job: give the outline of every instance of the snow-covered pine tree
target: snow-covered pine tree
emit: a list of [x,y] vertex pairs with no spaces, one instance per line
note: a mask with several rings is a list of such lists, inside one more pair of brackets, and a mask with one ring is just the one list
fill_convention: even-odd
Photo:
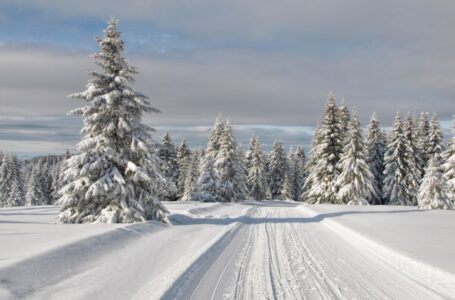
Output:
[[419,184],[418,167],[415,162],[412,148],[403,131],[403,125],[399,113],[397,113],[393,126],[391,138],[386,151],[384,161],[385,165],[383,191],[384,198],[386,199],[386,204],[397,205],[414,205],[416,202],[416,197]]
[[7,204],[6,206],[10,207],[17,206],[23,206],[25,203],[25,198],[23,188],[20,181],[14,181],[12,184],[8,197]]
[[338,165],[342,150],[342,133],[341,135],[342,126],[337,108],[335,104],[335,98],[333,94],[329,94],[327,102],[323,116],[316,130],[313,140],[313,146],[310,155],[310,160],[307,168],[309,173],[304,188],[303,200],[308,202],[317,204],[322,203],[341,203],[337,198],[337,188],[336,181],[339,174],[339,165]]
[[214,165],[214,161],[211,155],[204,158],[204,162],[200,166],[200,175],[197,184],[198,188],[198,192],[197,199],[203,202],[215,202],[220,201],[218,194],[218,188],[219,180],[218,176],[215,171]]
[[301,145],[297,147],[296,154],[298,158],[299,156],[301,171],[300,169],[301,177],[301,182],[300,189],[299,187],[300,192],[297,198],[297,201],[302,201],[302,195],[304,192],[304,187],[309,173],[307,169],[307,165],[308,159],[305,152],[304,147],[305,146]]
[[221,137],[223,133],[226,123],[222,120],[222,116],[220,114],[216,119],[213,127],[210,133],[209,140],[207,147],[207,149],[205,155],[211,155],[213,159],[217,156],[218,152],[220,149],[221,141]]
[[[419,146],[418,145],[418,132],[416,131],[416,127],[414,123],[414,117],[410,115],[409,114],[404,124],[404,134],[408,141],[412,149],[412,153],[414,157],[414,161],[416,162],[416,172],[417,179],[421,179],[423,175],[423,172],[421,168],[422,164],[422,160]],[[418,184],[420,185],[420,180]]]
[[281,142],[275,141],[272,147],[272,149],[269,155],[269,165],[268,182],[270,190],[271,199],[282,199],[283,191],[285,176],[288,170],[288,164],[285,151]]
[[35,164],[32,169],[32,171],[28,179],[27,186],[27,191],[25,197],[25,205],[29,206],[42,205],[47,204],[48,200],[45,192],[45,188],[43,185],[43,178],[41,167],[42,169],[42,164]]
[[178,171],[177,190],[178,196],[180,199],[183,195],[185,187],[185,183],[187,171],[191,156],[191,151],[188,147],[185,139],[183,139],[180,144],[177,148],[177,157]]
[[421,164],[420,169],[424,172],[430,158],[429,149],[429,142],[430,126],[429,122],[428,113],[424,112],[423,111],[420,115],[419,119],[418,130],[418,146],[421,158]]
[[253,136],[250,140],[249,148],[248,149],[245,154],[245,167],[247,175],[248,173],[249,168],[250,170],[252,158],[252,154],[256,145],[258,142],[258,138],[255,136]]
[[161,159],[162,163],[161,167],[164,175],[171,180],[175,182],[177,178],[177,168],[178,170],[177,157],[176,148],[172,141],[170,136],[168,132],[165,132],[161,140],[161,144],[159,148],[158,155]]
[[52,196],[52,204],[56,203],[58,201],[59,197],[59,190],[67,183],[64,183],[61,174],[64,170],[64,161],[70,158],[71,154],[68,149],[65,154],[60,156],[57,164],[55,167],[55,173],[53,176],[51,192]]
[[162,138],[160,148],[159,146],[158,155],[161,159],[160,163],[160,167],[162,172],[167,179],[169,185],[166,189],[164,197],[166,201],[174,201],[178,199],[177,187],[179,171],[178,168],[178,164],[176,148],[172,141],[170,135],[166,131]]
[[291,148],[288,154],[288,159],[287,157],[288,165],[288,169],[285,178],[284,185],[282,193],[282,199],[298,201],[300,196],[303,183],[303,179],[304,175],[303,172],[304,156],[302,159],[303,147],[300,147],[295,151]]
[[321,129],[321,124],[322,123],[318,122],[314,133],[311,146],[308,157],[306,159],[304,166],[304,173],[305,179],[302,188],[302,192],[299,198],[302,201],[306,201],[310,198],[308,196],[311,189],[313,183],[313,179],[308,175],[313,174],[313,169],[317,161],[316,150],[316,146],[321,142],[322,136],[319,132]]
[[25,201],[24,194],[22,187],[23,186],[21,178],[19,162],[16,156],[12,154],[4,154],[2,157],[0,169],[0,207],[3,206],[7,207],[18,206],[24,205]]
[[386,147],[387,142],[386,137],[380,127],[379,122],[375,113],[373,113],[368,126],[368,133],[366,141],[366,160],[368,164],[373,175],[372,181],[373,187],[373,192],[368,200],[370,204],[383,204],[382,189],[384,177],[383,173],[384,171],[384,155]]
[[263,200],[267,198],[268,191],[267,182],[267,175],[265,167],[264,155],[259,141],[255,136],[251,142],[249,153],[250,153],[250,160],[248,169],[247,186],[249,194],[249,198],[253,200]]
[[45,160],[46,159],[42,159],[39,163],[41,164],[41,169],[40,167],[41,173],[42,173],[40,177],[42,182],[43,191],[45,202],[42,204],[51,204],[52,202],[52,171],[53,167],[52,167],[50,162]]
[[220,139],[219,150],[215,162],[215,169],[219,178],[220,182],[218,190],[218,196],[225,202],[235,202],[246,199],[247,194],[246,189],[245,171],[242,165],[243,159],[240,155],[238,145],[233,135],[232,128],[228,122],[224,126]]
[[455,205],[455,115],[454,117],[452,128],[452,138],[449,140],[447,148],[443,155],[443,160],[444,162],[443,166],[444,176],[449,186],[450,192],[450,196],[453,204]]
[[198,185],[199,171],[198,172],[199,164],[199,159],[198,154],[195,150],[191,155],[188,163],[188,167],[186,169],[185,181],[184,186],[184,191],[183,195],[181,199],[183,201],[193,201],[197,200],[198,189]]
[[345,98],[342,98],[340,107],[338,109],[339,119],[341,123],[341,138],[344,145],[344,140],[346,139],[348,134],[351,117],[350,115],[349,108],[347,107]]
[[429,145],[428,152],[427,152],[430,158],[432,158],[435,154],[440,156],[444,150],[442,140],[443,140],[440,126],[438,117],[436,113],[432,115],[432,118],[430,123],[429,138]]
[[360,124],[355,114],[354,114],[351,119],[343,150],[339,164],[341,172],[337,179],[337,184],[339,187],[338,194],[338,198],[341,203],[346,203],[350,205],[369,205],[367,199],[370,199],[374,191],[374,187],[373,183],[374,177],[366,160],[366,154],[363,144],[362,131],[360,127]]
[[430,158],[429,164],[426,170],[426,173],[420,186],[418,194],[418,207],[424,209],[449,209],[453,208],[453,204],[450,200],[449,195],[449,187],[446,180],[443,175],[441,164],[441,157],[439,154],[435,153],[431,159]]
[[59,216],[59,222],[70,223],[126,223],[153,220],[167,222],[166,209],[160,202],[159,196],[166,179],[160,172],[156,149],[156,144],[152,142],[150,133],[154,130],[141,123],[143,112],[159,112],[150,103],[146,96],[131,88],[137,70],[129,65],[123,55],[124,45],[117,27],[119,21],[112,19],[109,23],[104,36],[97,39],[101,50],[94,55],[96,64],[101,68],[101,72],[92,72],[86,91],[70,96],[86,101],[88,105],[70,112],[76,115],[81,115],[83,120],[82,139],[77,146],[79,153],[66,160],[62,179],[67,183],[61,190],[59,202],[63,210]]

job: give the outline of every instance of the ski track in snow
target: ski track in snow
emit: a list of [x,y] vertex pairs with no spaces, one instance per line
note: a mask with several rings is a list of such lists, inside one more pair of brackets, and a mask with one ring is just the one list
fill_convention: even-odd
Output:
[[[350,236],[346,239],[321,222],[318,216],[293,204],[278,204],[276,202],[264,207],[257,206],[240,225],[216,260],[207,260],[207,266],[199,263],[197,268],[204,271],[202,275],[195,272],[193,277],[189,276],[176,283],[161,299],[443,299],[443,293],[436,293],[429,287],[415,281],[412,273],[404,273],[372,255],[356,242]],[[454,280],[454,276],[447,273],[447,281]],[[448,298],[454,294],[444,295]],[[428,280],[429,285],[434,283]]]
[[152,222],[125,226],[82,239],[71,244],[57,244],[54,248],[0,268],[0,299],[244,299],[434,299],[455,298],[455,275],[413,259],[377,243],[338,223],[336,219],[328,218],[298,203],[283,201],[265,201],[234,204],[197,204],[191,203],[169,204],[175,226],[166,226]]

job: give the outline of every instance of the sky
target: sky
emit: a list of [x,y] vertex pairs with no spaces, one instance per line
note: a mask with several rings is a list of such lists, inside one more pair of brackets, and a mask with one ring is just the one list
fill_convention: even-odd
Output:
[[81,120],[65,115],[70,110],[84,104],[78,100],[70,99],[66,95],[84,90],[90,70],[96,69],[91,56],[97,49],[96,37],[101,35],[108,19],[114,17],[120,20],[119,26],[126,44],[126,55],[130,63],[139,69],[135,88],[150,97],[153,105],[161,110],[160,114],[147,115],[144,121],[158,130],[154,137],[158,141],[163,131],[169,131],[177,144],[184,137],[192,147],[205,147],[210,126],[219,113],[231,120],[240,143],[247,144],[251,135],[257,134],[267,150],[275,139],[281,140],[286,146],[310,143],[312,130],[321,115],[329,92],[334,92],[338,100],[344,98],[348,106],[357,112],[363,125],[367,124],[371,114],[375,111],[383,125],[389,127],[396,113],[417,113],[423,111],[438,113],[447,137],[452,116],[455,112],[455,5],[455,1],[388,0],[376,1],[348,0],[340,1],[318,0],[158,0],[106,1],[0,0],[0,150],[18,152],[22,156],[52,153],[60,153],[68,149],[73,150],[79,138]]

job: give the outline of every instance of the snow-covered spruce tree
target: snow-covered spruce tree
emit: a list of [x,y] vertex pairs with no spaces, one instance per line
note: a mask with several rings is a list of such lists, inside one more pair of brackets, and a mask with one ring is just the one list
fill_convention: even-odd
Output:
[[432,118],[430,123],[429,138],[429,143],[428,154],[431,159],[435,154],[440,156],[441,154],[442,156],[443,149],[443,145],[442,140],[443,140],[440,126],[438,117],[436,113],[432,115]]
[[263,200],[267,198],[268,191],[267,182],[267,175],[265,167],[264,154],[261,147],[260,143],[256,137],[254,137],[251,143],[249,153],[250,151],[250,160],[248,169],[247,184],[249,194],[249,198],[253,200]]
[[270,192],[271,199],[282,199],[283,191],[285,176],[287,172],[288,168],[288,164],[285,151],[281,142],[275,141],[272,147],[272,149],[269,155],[268,184],[269,184]]
[[31,173],[28,179],[27,186],[27,191],[25,197],[25,204],[28,206],[42,205],[47,204],[48,200],[43,183],[43,178],[41,167],[43,166],[40,164],[34,165]]
[[285,178],[284,185],[282,193],[282,199],[298,201],[300,196],[303,183],[303,176],[304,178],[303,169],[304,160],[302,158],[302,153],[303,147],[300,147],[295,151],[291,148],[288,155],[288,169]]
[[15,206],[19,206],[24,205],[25,201],[24,194],[22,187],[23,186],[21,178],[19,162],[16,156],[11,154],[3,154],[0,167],[0,206],[10,207]]
[[205,156],[211,155],[213,159],[217,156],[219,149],[220,151],[221,139],[222,135],[226,125],[226,122],[223,121],[221,115],[219,115],[216,119],[213,127],[210,133],[209,140],[206,151]]
[[56,203],[58,201],[59,197],[59,190],[66,184],[63,180],[63,176],[61,176],[61,175],[64,170],[64,161],[70,158],[71,157],[71,153],[67,150],[65,154],[60,156],[57,164],[55,168],[55,173],[53,177],[52,186],[51,191],[52,189],[52,204]]
[[199,176],[199,170],[198,172],[199,164],[199,159],[198,154],[195,150],[190,157],[186,171],[184,186],[184,190],[183,195],[181,199],[183,201],[193,201],[197,200],[198,189],[197,185]]
[[383,191],[386,204],[397,205],[415,205],[419,183],[418,168],[415,161],[411,146],[403,131],[403,125],[399,113],[396,116],[393,126],[390,141],[387,147],[384,160],[385,165]]
[[218,189],[219,179],[214,167],[214,161],[211,155],[207,157],[204,157],[204,162],[200,166],[200,175],[197,184],[198,188],[198,192],[197,199],[203,202],[216,202],[220,201],[218,194]]
[[351,119],[343,150],[339,164],[341,172],[337,179],[337,185],[339,186],[338,197],[337,197],[341,203],[346,203],[350,205],[369,205],[367,199],[370,199],[374,191],[374,187],[373,183],[374,177],[366,160],[366,153],[363,145],[362,130],[355,114],[354,114]]
[[[422,164],[422,160],[420,150],[418,144],[418,136],[414,122],[414,118],[410,115],[409,114],[404,124],[404,133],[412,149],[412,153],[414,157],[414,161],[416,162],[416,174],[418,179],[421,179],[423,175],[422,176],[423,172],[421,168]],[[418,184],[420,185],[420,180]]]
[[247,194],[246,189],[245,171],[242,165],[243,161],[238,148],[238,145],[233,135],[232,128],[229,123],[226,123],[221,134],[219,149],[215,162],[215,169],[219,178],[220,182],[218,189],[218,197],[224,202],[235,202],[246,199]]
[[452,138],[449,140],[447,148],[443,155],[443,159],[444,163],[443,166],[444,176],[448,183],[450,191],[450,196],[453,204],[455,205],[455,115],[454,117],[452,128]]
[[177,155],[178,173],[177,188],[177,192],[178,198],[181,198],[183,195],[185,187],[185,183],[187,171],[191,156],[191,151],[188,147],[185,139],[183,139],[180,144],[177,148]]
[[41,178],[44,196],[45,200],[44,204],[51,204],[52,202],[52,172],[53,168],[50,163],[50,162],[43,160],[40,161],[41,167]]
[[384,155],[386,147],[387,142],[386,137],[380,127],[379,122],[375,113],[371,117],[368,127],[368,133],[365,146],[366,146],[366,161],[370,168],[370,170],[373,175],[372,181],[373,187],[373,191],[370,198],[368,200],[370,204],[383,204],[382,189],[384,177],[383,173],[384,171]]
[[339,119],[341,123],[341,138],[344,145],[344,142],[347,137],[349,129],[349,126],[351,118],[349,110],[346,104],[346,99],[342,98],[340,107],[338,109]]
[[160,202],[159,196],[166,179],[160,172],[156,149],[156,145],[152,142],[150,133],[153,129],[141,123],[143,112],[159,112],[150,103],[146,96],[133,90],[131,85],[134,81],[135,69],[129,65],[123,55],[124,44],[117,29],[117,20],[110,20],[104,36],[97,39],[101,50],[94,55],[96,64],[101,68],[101,72],[92,72],[86,91],[70,96],[86,101],[88,105],[72,111],[72,114],[81,115],[83,120],[82,139],[77,146],[79,153],[65,161],[64,180],[67,184],[61,189],[59,203],[63,207],[58,222],[69,223],[127,223],[154,220],[167,222],[166,209]]
[[302,174],[306,173],[305,172],[305,169],[304,169],[306,161],[307,161],[306,152],[305,154],[304,146],[303,145],[299,145],[295,151],[296,156],[297,156],[300,161],[302,169]]
[[165,176],[174,182],[177,180],[178,166],[177,161],[177,157],[176,148],[172,141],[170,135],[166,131],[161,140],[161,144],[159,148],[158,155],[160,157],[162,165],[161,166],[162,171]]
[[335,104],[335,98],[333,94],[329,94],[327,104],[323,116],[315,133],[313,140],[313,147],[310,154],[310,161],[308,165],[308,170],[309,174],[305,183],[304,190],[303,200],[308,202],[317,204],[322,203],[340,203],[337,197],[337,188],[336,181],[339,174],[339,162],[342,150],[342,136],[341,131],[342,125],[339,116],[337,108]]
[[258,138],[255,136],[253,136],[250,140],[249,148],[248,149],[245,154],[245,167],[247,175],[249,170],[251,166],[252,156],[255,147],[258,142]]
[[453,208],[453,204],[450,200],[449,193],[449,187],[446,180],[443,175],[441,164],[441,156],[436,153],[430,160],[427,168],[426,173],[420,186],[418,193],[418,207],[424,209],[449,209]]
[[314,133],[310,150],[305,162],[304,167],[304,175],[305,179],[303,183],[302,190],[299,200],[304,201],[308,201],[309,197],[308,196],[312,186],[313,180],[309,174],[313,174],[313,169],[317,161],[316,150],[316,146],[321,142],[322,136],[318,131],[321,130],[321,126],[320,122],[318,122]]
[[430,147],[429,142],[430,126],[429,122],[428,113],[424,112],[423,111],[420,115],[419,119],[418,130],[418,147],[420,152],[421,160],[421,165],[420,167],[424,174],[424,171],[428,163],[430,156],[429,151]]
[[177,186],[179,174],[176,148],[172,141],[170,136],[167,131],[162,137],[161,144],[159,148],[158,155],[161,159],[160,163],[160,167],[163,174],[168,180],[168,187],[166,188],[164,198],[168,201],[174,201],[178,199]]

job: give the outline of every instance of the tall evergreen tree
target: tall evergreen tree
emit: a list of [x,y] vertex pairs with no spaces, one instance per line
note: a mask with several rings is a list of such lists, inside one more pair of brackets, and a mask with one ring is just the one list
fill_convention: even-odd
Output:
[[442,155],[443,149],[442,139],[442,135],[438,117],[437,114],[433,114],[430,124],[429,137],[429,143],[428,154],[431,158],[435,155]]
[[207,146],[206,155],[211,155],[213,159],[214,158],[216,157],[220,149],[221,143],[221,138],[225,128],[226,124],[222,119],[222,115],[219,115],[216,119],[213,127],[210,133],[208,145]]
[[250,140],[249,148],[248,149],[245,154],[245,167],[247,175],[249,170],[251,166],[252,157],[254,149],[255,148],[257,143],[258,143],[258,138],[255,136],[253,136]]
[[341,203],[337,198],[338,192],[336,182],[338,176],[340,172],[338,164],[342,150],[342,123],[341,123],[333,94],[329,94],[327,104],[323,116],[315,133],[313,141],[313,147],[310,156],[311,159],[308,165],[309,174],[304,187],[305,191],[303,196],[304,200],[310,203]]
[[162,166],[161,167],[164,175],[168,178],[174,182],[177,180],[177,168],[178,170],[177,157],[176,148],[172,141],[170,135],[166,131],[162,138],[160,147],[158,152],[158,156],[159,156],[162,162]]
[[303,147],[300,147],[295,151],[291,148],[288,155],[288,168],[285,177],[284,185],[282,193],[282,198],[286,200],[291,200],[298,201],[300,196],[303,183],[303,178],[304,176],[303,171],[304,157],[302,160],[302,153]]
[[313,170],[316,164],[318,158],[316,154],[317,147],[316,146],[321,143],[322,139],[322,134],[320,134],[320,130],[322,130],[321,123],[322,122],[318,122],[314,133],[311,146],[308,157],[307,157],[304,165],[304,169],[305,179],[303,183],[302,192],[300,196],[300,200],[304,201],[308,201],[308,195],[312,188],[313,182],[313,178],[309,175],[314,173]]
[[275,141],[273,145],[272,150],[269,155],[269,159],[268,182],[270,190],[271,199],[281,199],[282,197],[285,177],[288,167],[287,159],[286,154],[281,142]]
[[180,199],[183,195],[185,187],[185,183],[188,165],[189,165],[191,155],[191,151],[188,147],[185,139],[183,139],[180,144],[177,148],[177,157],[178,171],[177,190],[177,194]]
[[43,185],[43,177],[41,168],[41,164],[35,164],[33,168],[28,180],[27,185],[27,191],[25,197],[25,204],[28,206],[42,205],[47,204],[47,196],[45,192],[45,188]]
[[22,187],[23,186],[21,178],[19,162],[16,156],[11,154],[4,154],[2,158],[0,166],[0,207],[5,206],[7,207],[24,205],[25,201],[24,197],[24,193]]
[[424,172],[429,160],[431,155],[430,155],[429,151],[430,147],[429,143],[430,127],[428,115],[428,113],[426,113],[422,112],[420,115],[418,127],[418,146],[420,153],[421,161],[421,165],[420,167],[424,174]]
[[178,199],[178,194],[177,187],[179,174],[176,148],[172,141],[170,136],[167,131],[162,137],[161,144],[159,148],[158,155],[161,159],[160,163],[160,167],[163,174],[167,179],[169,184],[166,188],[165,195],[165,200],[170,201],[174,201]]
[[193,201],[197,200],[198,189],[197,185],[199,176],[199,159],[198,154],[195,150],[190,157],[186,171],[184,186],[184,191],[183,195],[181,199],[183,201]]
[[450,191],[450,196],[454,205],[455,203],[455,115],[454,118],[452,128],[452,137],[449,141],[448,146],[444,154],[443,159],[444,157],[444,162],[443,166],[444,176],[448,183]]
[[337,179],[337,184],[339,187],[338,196],[339,202],[344,203],[358,205],[362,205],[369,204],[367,199],[371,199],[374,192],[374,188],[373,181],[374,177],[366,161],[366,154],[363,144],[362,131],[360,127],[360,124],[355,115],[353,115],[350,124],[342,154],[339,163],[341,172]]
[[421,167],[423,163],[422,162],[422,157],[419,146],[418,145],[418,132],[416,131],[416,127],[414,123],[414,118],[410,115],[409,114],[404,124],[404,134],[409,143],[412,150],[412,154],[414,158],[413,158],[416,164],[416,174],[415,174],[418,180],[419,178],[419,183],[417,184],[420,184],[420,179],[421,179],[423,175],[423,171]]
[[249,152],[250,158],[249,166],[247,170],[248,171],[247,184],[250,199],[255,200],[263,200],[267,198],[268,191],[267,184],[267,175],[265,167],[265,157],[262,151],[261,146],[257,138],[256,137],[252,139]]
[[375,113],[371,117],[368,127],[368,133],[366,141],[366,161],[370,168],[371,173],[373,174],[372,182],[373,186],[373,191],[370,198],[368,200],[370,204],[383,204],[382,189],[384,177],[383,173],[384,171],[384,157],[386,145],[386,137],[383,131],[381,130],[379,122]]
[[207,157],[204,157],[204,162],[200,165],[201,169],[200,170],[200,174],[197,185],[199,189],[197,199],[203,202],[216,202],[221,200],[218,195],[218,189],[219,179],[214,167],[214,161],[211,155]]
[[161,174],[156,153],[156,145],[152,142],[150,133],[154,130],[140,122],[144,112],[159,112],[150,103],[146,96],[133,90],[131,86],[137,70],[129,65],[123,55],[124,45],[117,27],[117,20],[110,20],[104,36],[97,39],[101,50],[94,55],[96,64],[101,68],[101,72],[92,72],[86,91],[70,96],[86,101],[87,105],[71,112],[76,115],[81,115],[83,120],[82,139],[77,147],[80,153],[65,161],[64,180],[67,184],[61,189],[61,197],[59,201],[62,211],[59,217],[59,222],[78,223],[92,222],[99,223],[126,223],[150,220],[158,220],[167,223],[166,210],[158,198],[166,178]]
[[246,199],[246,188],[245,171],[242,165],[243,161],[236,141],[233,135],[232,128],[229,123],[226,123],[221,134],[219,149],[215,162],[215,169],[219,178],[220,182],[218,190],[218,196],[225,202],[235,202]]
[[419,184],[419,180],[417,172],[418,168],[414,159],[413,151],[411,146],[403,131],[403,125],[399,114],[397,114],[394,123],[390,140],[385,155],[385,164],[383,192],[387,204],[398,205],[414,205],[416,202],[416,196]]
[[436,152],[430,160],[424,177],[418,193],[418,207],[425,209],[449,209],[453,208],[453,204],[450,200],[449,193],[449,187],[446,180],[443,175],[441,164],[441,156],[438,154]]
[[338,108],[339,119],[341,123],[341,135],[342,143],[344,144],[346,137],[347,139],[350,123],[351,118],[349,110],[346,104],[346,99],[342,98],[340,107]]

